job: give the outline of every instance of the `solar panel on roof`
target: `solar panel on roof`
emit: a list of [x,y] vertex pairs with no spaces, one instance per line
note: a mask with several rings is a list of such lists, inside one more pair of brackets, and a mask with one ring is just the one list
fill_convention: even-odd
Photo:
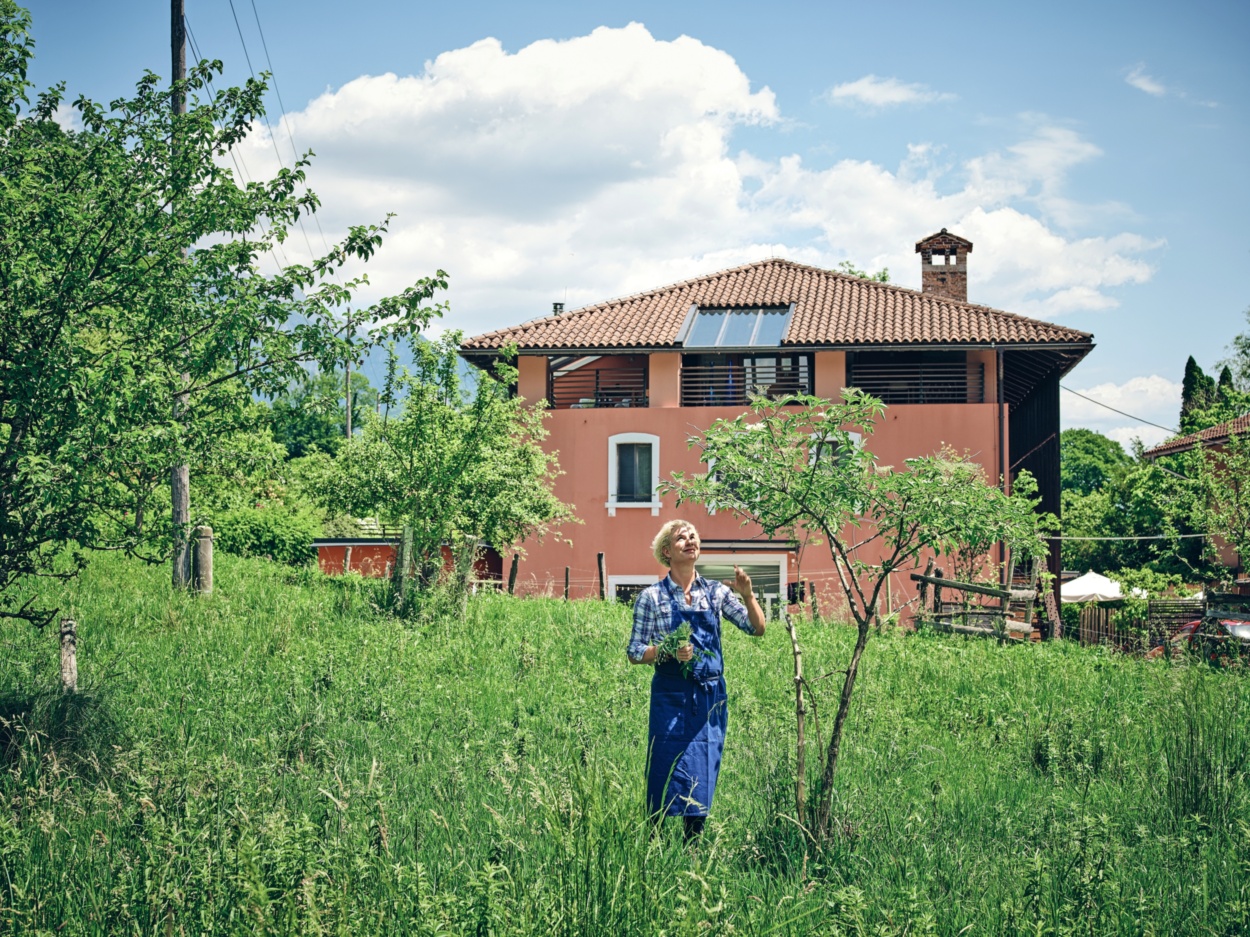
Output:
[[756,307],[736,309],[712,308],[698,310],[684,344],[686,348],[705,347],[737,348],[756,347],[779,347],[790,318],[791,308],[787,307]]

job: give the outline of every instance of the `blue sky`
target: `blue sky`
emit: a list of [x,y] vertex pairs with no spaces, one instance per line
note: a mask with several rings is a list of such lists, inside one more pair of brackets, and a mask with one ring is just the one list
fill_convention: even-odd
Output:
[[[440,266],[452,275],[450,327],[477,332],[542,315],[558,300],[572,307],[772,255],[827,266],[848,259],[865,268],[889,267],[896,283],[919,286],[915,240],[944,226],[972,240],[969,299],[1093,332],[1097,350],[1066,379],[1067,386],[1166,427],[1174,424],[1185,357],[1212,368],[1250,307],[1247,154],[1250,150],[1250,7],[1236,3],[959,4],[465,3],[423,9],[411,3],[233,0],[253,68],[266,68],[257,14],[289,118],[272,102],[276,142],[261,127],[242,155],[251,175],[275,169],[274,148],[317,151],[309,182],[322,198],[321,224],[328,237],[394,210],[393,235],[370,269],[375,292],[391,291]],[[32,2],[38,46],[31,79],[103,100],[124,95],[144,69],[169,74],[168,2]],[[202,54],[225,61],[225,82],[240,83],[249,71],[229,0],[187,0],[187,16]],[[1166,434],[1064,394],[1065,422],[1152,443]]]

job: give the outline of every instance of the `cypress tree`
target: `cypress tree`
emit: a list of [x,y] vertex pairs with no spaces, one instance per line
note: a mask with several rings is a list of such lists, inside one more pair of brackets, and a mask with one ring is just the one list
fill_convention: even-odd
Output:
[[1194,411],[1207,409],[1214,404],[1216,396],[1216,382],[1204,372],[1191,355],[1187,360],[1184,372],[1180,418],[1182,425],[1186,422],[1186,417]]

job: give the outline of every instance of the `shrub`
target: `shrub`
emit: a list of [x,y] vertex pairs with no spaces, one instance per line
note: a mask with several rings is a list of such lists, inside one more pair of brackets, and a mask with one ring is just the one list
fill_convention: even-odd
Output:
[[311,541],[320,534],[320,525],[316,517],[306,511],[296,511],[282,505],[270,504],[257,507],[237,508],[223,513],[213,520],[215,543],[223,551],[241,556],[264,556],[276,561],[294,565],[302,565],[315,557]]

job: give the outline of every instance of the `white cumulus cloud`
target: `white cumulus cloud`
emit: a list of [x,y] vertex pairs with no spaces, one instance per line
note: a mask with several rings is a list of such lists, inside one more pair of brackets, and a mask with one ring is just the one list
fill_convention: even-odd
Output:
[[1092,429],[1120,442],[1127,450],[1137,438],[1148,448],[1176,433],[1163,427],[1176,427],[1182,396],[1182,385],[1158,375],[1134,377],[1120,384],[1105,383],[1086,388],[1068,386],[1077,393],[1061,392],[1061,411],[1064,428],[1081,427]]
[[[443,324],[472,334],[542,316],[556,300],[571,308],[774,255],[829,267],[846,258],[872,270],[888,265],[897,283],[919,287],[915,240],[945,227],[976,242],[970,270],[972,301],[1047,317],[1114,306],[1113,287],[1149,279],[1147,256],[1160,242],[1128,231],[1080,237],[1065,233],[1082,209],[1063,195],[1071,168],[1101,156],[1097,146],[1073,131],[1036,117],[1027,120],[1017,140],[958,163],[945,155],[940,142],[917,141],[900,154],[897,168],[858,158],[811,166],[796,155],[768,159],[730,148],[735,128],[781,126],[784,116],[771,90],[753,83],[731,56],[691,37],[658,40],[639,24],[559,41],[542,40],[512,53],[492,38],[440,54],[411,75],[362,76],[288,115],[296,146],[316,153],[308,179],[324,206],[318,217],[328,238],[340,238],[349,226],[395,214],[385,245],[368,266],[370,297],[396,291],[439,267],[451,273],[452,314]],[[244,146],[245,162],[254,176],[275,171],[274,144],[261,127]],[[302,259],[299,232],[283,246],[289,260]],[[279,150],[291,154],[283,123],[275,122]]]
[[877,109],[902,105],[955,100],[956,94],[934,91],[924,84],[904,82],[894,77],[884,78],[871,74],[856,80],[836,85],[827,92],[827,97],[833,104],[856,105]]

